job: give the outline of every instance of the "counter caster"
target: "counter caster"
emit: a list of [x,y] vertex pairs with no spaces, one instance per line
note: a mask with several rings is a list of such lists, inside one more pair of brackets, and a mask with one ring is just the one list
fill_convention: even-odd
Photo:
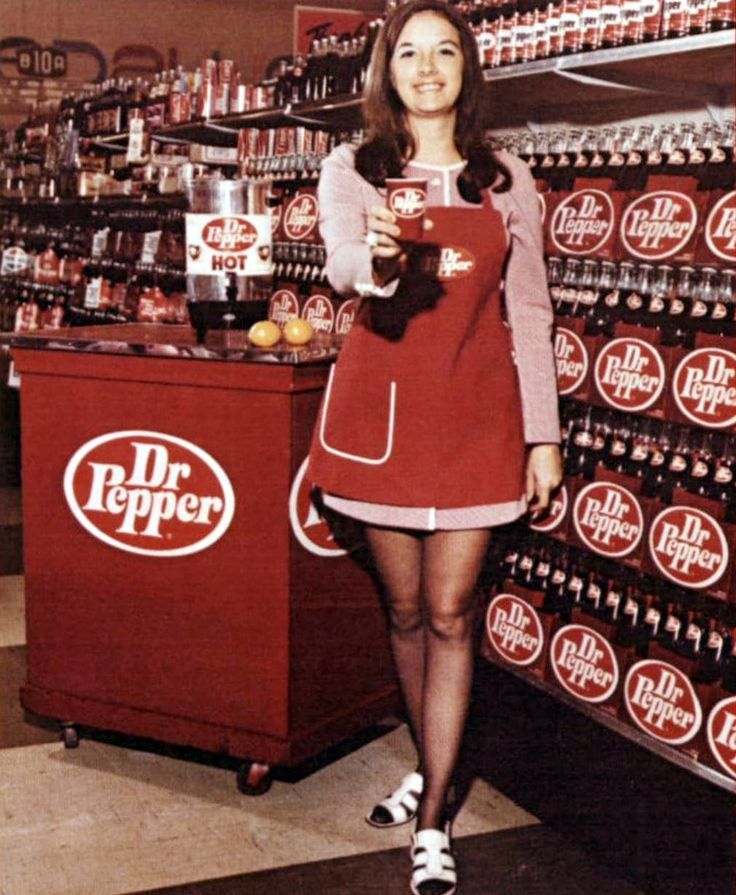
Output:
[[70,749],[77,748],[79,744],[79,731],[76,725],[69,723],[64,723],[61,727],[61,735],[65,748]]
[[270,788],[272,784],[271,769],[269,765],[256,762],[245,762],[238,768],[236,780],[238,790],[245,795],[256,796],[266,793]]

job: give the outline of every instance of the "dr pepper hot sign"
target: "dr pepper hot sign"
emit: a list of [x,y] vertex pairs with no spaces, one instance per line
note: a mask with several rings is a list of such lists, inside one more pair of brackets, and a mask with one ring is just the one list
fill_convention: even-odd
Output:
[[272,272],[272,226],[270,214],[233,215],[185,214],[187,254],[186,259],[187,275],[207,275],[232,274],[248,276],[270,276]]

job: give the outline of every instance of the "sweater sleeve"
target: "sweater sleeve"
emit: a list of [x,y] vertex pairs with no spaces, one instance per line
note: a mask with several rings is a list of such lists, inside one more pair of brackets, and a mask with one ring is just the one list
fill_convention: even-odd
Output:
[[390,297],[395,291],[398,281],[394,281],[383,287],[376,286],[373,281],[370,250],[365,242],[367,213],[372,204],[380,204],[381,199],[377,191],[359,175],[354,166],[354,147],[349,144],[341,144],[324,160],[318,185],[319,227],[326,249],[326,270],[329,281],[337,293],[345,297],[362,296]]
[[558,443],[560,439],[556,369],[552,343],[553,315],[549,294],[543,252],[543,239],[540,205],[532,177],[526,165],[515,158],[503,158],[513,174],[513,186],[507,195],[509,211],[507,221],[510,239],[510,252],[506,269],[504,290],[507,318],[512,331],[512,341],[519,378],[523,413],[525,442],[530,443]]

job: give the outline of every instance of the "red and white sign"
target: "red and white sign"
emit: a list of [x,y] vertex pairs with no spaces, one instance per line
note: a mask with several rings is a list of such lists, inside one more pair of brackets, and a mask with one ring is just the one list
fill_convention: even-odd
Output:
[[330,298],[322,294],[316,293],[309,297],[305,303],[302,311],[302,315],[312,326],[315,332],[324,332],[329,333],[333,332],[335,323],[335,311],[333,303]]
[[30,262],[30,257],[22,247],[18,246],[10,246],[3,251],[2,256],[2,261],[0,267],[0,275],[16,276],[28,270]]
[[695,350],[686,355],[676,368],[673,379],[672,391],[677,406],[687,419],[699,425],[711,428],[726,428],[736,425],[736,353],[722,348],[708,347]]
[[591,255],[603,247],[613,232],[615,224],[615,215],[613,202],[607,193],[597,189],[585,189],[574,192],[560,203],[555,209],[550,226],[550,237],[557,250],[564,254],[579,256]]
[[288,320],[299,316],[299,302],[297,297],[291,290],[285,289],[279,289],[270,298],[269,303],[268,318],[279,326],[283,326]]
[[272,238],[271,219],[269,215],[232,215],[192,214],[186,213],[185,218],[187,251],[186,260],[186,274],[199,275],[215,275],[225,273],[252,276],[269,276],[272,272],[272,259],[271,254]]
[[672,745],[680,745],[692,739],[698,731],[702,722],[702,710],[697,696],[689,679],[677,668],[665,662],[647,659],[638,662],[631,667],[625,680],[624,697],[630,716],[638,727],[656,739]]
[[556,363],[558,392],[561,396],[571,394],[579,389],[585,380],[589,367],[589,358],[587,349],[581,338],[574,332],[566,327],[558,326],[555,331],[554,350]]
[[564,626],[558,630],[553,638],[550,650],[550,663],[555,676],[560,685],[575,697],[591,703],[601,703],[612,697],[619,683],[619,668],[613,649],[605,638],[597,632],[585,626],[574,624]]
[[628,337],[622,337],[608,342],[599,352],[594,365],[594,376],[597,389],[608,404],[615,408],[629,412],[640,411],[652,406],[659,398],[665,385],[666,370],[662,357],[656,349],[648,343],[640,339]]
[[591,483],[581,489],[576,498],[573,509],[573,521],[577,534],[585,546],[603,556],[616,558],[626,556],[636,549],[643,535],[644,520],[641,507],[636,497],[627,489],[616,483],[602,481]]
[[473,254],[461,247],[449,246],[442,246],[440,253],[437,275],[440,280],[462,279],[472,274],[476,264],[476,260]]
[[292,198],[285,209],[283,219],[283,230],[287,239],[293,241],[304,241],[311,237],[316,235],[318,219],[318,205],[316,197],[310,193],[301,192]]
[[345,555],[348,551],[336,545],[333,533],[328,524],[319,514],[311,499],[312,485],[305,476],[309,458],[305,458],[293,481],[289,497],[289,516],[293,533],[300,544],[308,551],[318,556],[334,558]]
[[712,208],[705,223],[704,234],[706,243],[711,252],[719,258],[729,262],[736,262],[736,191],[732,191],[723,196]]
[[382,14],[383,6],[377,3],[374,12],[358,10],[299,5],[294,7],[294,55],[305,55],[309,50],[313,40],[334,35],[341,39],[359,38],[368,33],[368,24]]
[[683,506],[670,506],[661,511],[650,524],[648,539],[650,555],[658,570],[669,579],[682,586],[694,588],[706,588],[717,582],[725,573],[728,568],[730,556],[728,542],[723,530],[718,522],[706,512],[698,508]]
[[360,299],[348,299],[340,304],[337,312],[335,324],[335,333],[338,335],[347,335],[353,324],[359,307]]
[[229,527],[235,508],[234,492],[228,477],[217,461],[200,447],[181,438],[153,431],[129,430],[108,433],[86,442],[73,454],[66,467],[63,483],[65,497],[70,510],[82,527],[97,539],[119,550],[148,556],[165,557],[183,556],[204,550],[222,537]]
[[527,666],[535,662],[541,653],[544,641],[543,630],[537,614],[530,604],[514,595],[503,593],[497,595],[489,605],[486,616],[486,629],[489,640],[496,652],[506,661],[519,666]]
[[415,218],[421,216],[424,212],[426,204],[426,192],[418,187],[412,186],[408,186],[395,189],[388,195],[388,204],[391,211],[395,213],[397,217],[404,218]]
[[684,248],[696,233],[698,221],[697,209],[693,200],[685,193],[667,190],[659,190],[645,193],[628,205],[622,217],[620,232],[621,240],[627,252],[635,258],[649,261],[665,259],[674,256]]
[[712,754],[723,769],[733,777],[736,777],[736,695],[718,702],[711,711],[707,723],[707,737]]
[[530,528],[536,531],[548,533],[558,528],[564,520],[567,514],[569,506],[569,500],[567,488],[564,483],[554,494],[551,499],[547,515],[537,522],[530,523]]

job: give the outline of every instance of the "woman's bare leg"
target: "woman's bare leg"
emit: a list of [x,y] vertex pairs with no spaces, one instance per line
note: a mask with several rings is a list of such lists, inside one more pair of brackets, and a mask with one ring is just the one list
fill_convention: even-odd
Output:
[[423,545],[422,585],[426,618],[427,643],[422,708],[421,758],[424,776],[424,789],[419,811],[417,829],[441,828],[448,790],[458,758],[469,705],[473,666],[473,633],[475,613],[475,586],[485,558],[490,538],[490,531],[486,529],[436,532],[426,536]]

